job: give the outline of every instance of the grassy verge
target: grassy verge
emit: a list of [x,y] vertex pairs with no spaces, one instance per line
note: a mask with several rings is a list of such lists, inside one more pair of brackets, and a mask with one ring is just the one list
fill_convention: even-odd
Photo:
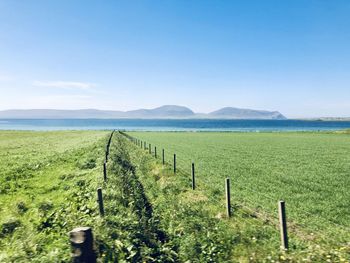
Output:
[[278,246],[278,238],[270,233],[276,231],[273,227],[252,217],[239,222],[229,221],[219,211],[213,216],[213,210],[218,209],[213,205],[208,205],[207,198],[199,191],[194,192],[188,191],[188,181],[185,177],[176,178],[168,167],[160,165],[150,156],[130,143],[122,136],[117,134],[112,141],[111,156],[108,167],[108,180],[105,186],[105,194],[106,215],[103,220],[106,235],[101,238],[100,253],[104,260],[110,261],[123,260],[130,262],[231,262],[236,259],[253,261],[268,255],[272,248]]
[[[175,204],[179,202],[203,208],[209,214],[198,218],[220,218],[224,217],[223,180],[228,168],[232,168],[233,174],[237,174],[237,168],[245,173],[252,172],[250,176],[235,177],[233,185],[233,196],[235,212],[234,218],[228,220],[223,218],[219,223],[225,222],[225,232],[229,232],[232,237],[242,232],[238,240],[244,240],[248,242],[228,242],[235,260],[241,257],[245,260],[268,261],[268,257],[296,261],[323,261],[329,259],[333,262],[350,260],[349,234],[346,230],[348,220],[343,219],[349,215],[343,204],[350,200],[346,198],[346,186],[334,181],[333,175],[337,175],[341,183],[349,177],[342,177],[346,173],[348,162],[341,163],[348,157],[339,154],[348,151],[348,137],[331,137],[336,134],[264,134],[166,133],[145,133],[129,133],[141,139],[152,143],[152,153],[156,144],[158,151],[164,147],[168,152],[167,160],[172,160],[171,153],[180,151],[185,158],[178,160],[178,166],[185,171],[174,176],[170,173],[168,177],[164,177],[164,170],[160,168],[153,168],[159,183],[151,182],[145,189],[153,188],[160,183],[168,186],[169,179],[172,185],[179,185],[176,194],[159,194],[159,190],[155,189],[152,194],[161,200],[165,195],[167,203],[173,196]],[[277,201],[282,196],[286,198],[291,218],[289,225],[292,246],[289,254],[279,254],[278,249],[279,237],[276,216],[270,212],[277,207]],[[199,160],[199,188],[195,191],[190,190],[190,159]],[[311,211],[309,218],[310,225],[300,224],[308,221],[307,215],[296,213],[311,206],[312,198],[306,200],[305,195],[316,195],[319,199],[315,206],[318,212]],[[292,168],[294,163],[298,162],[303,168],[309,167],[303,171],[309,174],[298,178],[299,172],[297,168],[289,172],[284,166],[283,158],[289,158],[292,163],[287,163],[288,168]],[[281,189],[275,188],[281,185],[274,177],[279,169],[287,171],[284,185]],[[333,200],[328,200],[328,192],[321,191],[321,189],[334,187],[339,195],[332,195]],[[239,182],[250,183],[255,192],[245,191],[240,187]],[[304,194],[296,197],[297,202],[290,202],[293,198],[293,191]],[[323,160],[328,157],[332,158],[334,166],[330,166]],[[163,203],[164,209],[160,214],[165,215],[170,204]],[[315,180],[302,180],[311,174]],[[216,173],[210,170],[210,165],[216,166]],[[329,178],[320,175],[322,169],[322,174],[329,172]],[[265,198],[265,194],[272,194],[272,198]],[[175,208],[171,213],[175,213],[180,208]],[[298,205],[298,211],[291,210]],[[305,192],[303,187],[311,189]],[[312,193],[319,188],[320,192]],[[289,194],[283,194],[284,189]],[[335,205],[337,210],[331,210]],[[275,195],[275,201],[271,201]],[[229,167],[223,168],[224,164]],[[188,163],[186,169],[186,158]],[[252,180],[247,181],[247,177]]]
[[275,214],[277,201],[282,198],[287,202],[289,218],[296,223],[307,226],[312,229],[330,236],[336,230],[337,241],[341,241],[339,235],[344,237],[343,241],[350,239],[348,235],[342,235],[341,227],[350,228],[350,215],[349,208],[350,192],[346,189],[350,183],[348,175],[350,171],[350,141],[347,134],[303,133],[179,133],[146,132],[144,133],[133,133],[139,138],[159,147],[158,149],[165,148],[166,154],[166,160],[172,161],[172,154],[177,153],[178,166],[189,173],[191,160],[195,161],[198,177],[198,183],[207,188],[209,196],[222,196],[224,188],[222,186],[225,177],[231,177],[233,185],[233,195],[236,200],[253,208],[261,208],[271,214]]
[[[200,184],[196,191],[190,190],[190,177],[185,173],[180,172],[174,175],[170,165],[163,165],[145,151],[134,145],[117,132],[113,137],[108,164],[107,182],[103,182],[102,165],[105,155],[105,148],[109,134],[105,132],[49,132],[45,133],[17,132],[0,132],[2,180],[0,198],[1,205],[0,222],[0,262],[70,262],[70,250],[67,233],[76,226],[91,226],[95,237],[98,262],[301,262],[346,262],[350,254],[349,247],[314,245],[314,241],[296,234],[292,235],[292,249],[287,253],[279,251],[279,233],[272,219],[259,217],[256,210],[248,210],[235,202],[233,218],[226,218],[221,192],[216,192],[215,185]],[[96,200],[96,190],[102,186],[105,206],[105,217],[99,216]],[[19,142],[20,147],[15,146],[15,141]],[[10,176],[19,172],[19,176]]]
[[101,171],[101,166],[107,136],[107,132],[0,132],[1,157],[0,168],[1,172],[0,213],[0,262],[47,262],[68,261],[70,257],[70,249],[68,239],[68,232],[78,225],[93,225],[98,216],[96,212],[95,191]]

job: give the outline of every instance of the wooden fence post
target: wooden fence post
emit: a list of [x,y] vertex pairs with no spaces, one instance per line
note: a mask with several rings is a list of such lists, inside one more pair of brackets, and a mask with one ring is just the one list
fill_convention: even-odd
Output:
[[162,163],[164,166],[165,162],[165,153],[163,148],[162,150]]
[[149,144],[149,154],[151,154],[151,144]]
[[227,216],[230,217],[231,217],[231,203],[230,186],[230,180],[231,179],[227,178],[225,180],[226,197],[226,202]]
[[278,204],[279,215],[280,229],[281,243],[281,247],[283,250],[287,250],[289,248],[288,239],[287,226],[286,215],[285,202],[283,201],[279,201]]
[[192,188],[194,191],[196,187],[195,184],[195,167],[193,161],[192,163],[192,170],[191,168],[192,172]]
[[174,154],[173,166],[174,172],[175,174],[176,172],[176,154]]
[[157,158],[157,147],[155,145],[154,150],[154,157]]
[[103,199],[102,190],[103,189],[99,188],[97,190],[98,197],[99,211],[101,216],[104,216],[104,208]]
[[107,179],[107,165],[106,160],[103,165],[103,172],[104,180],[106,183]]
[[72,261],[75,263],[96,263],[96,258],[97,256],[94,248],[94,244],[92,230],[90,227],[78,227],[69,232],[69,237],[71,245],[72,251]]

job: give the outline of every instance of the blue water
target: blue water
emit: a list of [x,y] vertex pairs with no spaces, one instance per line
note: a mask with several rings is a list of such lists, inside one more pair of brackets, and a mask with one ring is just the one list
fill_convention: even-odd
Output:
[[205,120],[201,119],[195,120],[167,120],[115,119],[37,119],[33,120],[23,119],[0,119],[0,130],[93,130],[116,129],[127,130],[150,131],[237,131],[320,131],[350,129],[350,121],[314,121],[292,120]]

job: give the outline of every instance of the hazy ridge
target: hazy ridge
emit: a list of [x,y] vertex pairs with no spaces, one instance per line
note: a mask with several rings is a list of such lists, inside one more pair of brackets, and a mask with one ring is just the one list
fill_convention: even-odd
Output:
[[165,105],[152,109],[142,109],[127,111],[115,111],[91,109],[71,110],[39,109],[15,110],[17,109],[0,111],[0,118],[7,119],[87,119],[91,118],[102,119],[134,118],[147,119],[185,119],[189,118],[212,119],[271,119],[282,120],[287,118],[278,111],[255,110],[249,109],[243,109],[230,107],[226,107],[209,113],[196,113],[187,107],[174,105]]

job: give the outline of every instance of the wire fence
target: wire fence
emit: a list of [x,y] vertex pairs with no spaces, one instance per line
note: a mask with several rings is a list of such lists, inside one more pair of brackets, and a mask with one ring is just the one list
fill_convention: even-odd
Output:
[[[240,184],[238,185],[233,184],[233,195],[225,198],[225,194],[224,181],[219,182],[216,176],[209,175],[217,175],[216,171],[207,168],[202,170],[201,165],[197,166],[195,160],[191,159],[185,149],[180,149],[173,143],[169,142],[166,147],[159,147],[153,143],[147,142],[137,138],[133,137],[126,133],[120,132],[123,135],[137,146],[153,155],[158,160],[162,163],[164,162],[166,166],[176,171],[176,175],[188,178],[191,182],[192,170],[192,163],[195,163],[195,190],[204,191],[207,197],[208,205],[214,205],[220,208],[224,208],[227,204],[227,198],[233,199],[233,202],[228,209],[239,209],[249,214],[254,217],[268,221],[273,225],[281,227],[281,236],[283,230],[281,214],[277,212],[277,207],[278,201],[282,198],[277,198],[272,195],[262,191],[258,187],[254,189],[249,185]],[[313,213],[303,210],[291,204],[287,208],[292,212],[289,216],[288,223],[290,229],[293,234],[304,237],[310,233],[320,238],[325,239],[329,238],[329,233],[320,231],[321,226],[320,222],[328,224],[339,229],[344,232],[350,233],[350,227],[338,224],[327,219],[320,217]],[[176,161],[174,166],[174,156],[176,153]],[[333,234],[337,234],[338,232],[332,229]],[[155,155],[155,148],[158,153]],[[187,146],[188,150],[190,150],[190,146]],[[317,231],[316,235],[313,231]],[[163,157],[163,150],[164,152],[164,160]]]
[[[71,252],[72,262],[84,262],[97,263],[97,253],[93,235],[93,231],[91,227],[76,227],[69,232],[69,239],[71,247]],[[110,148],[115,130],[113,130],[109,136],[106,144],[104,153],[103,170],[103,181],[106,182],[108,177],[107,170],[107,166],[109,159],[110,152]],[[102,187],[97,187],[97,200],[99,213],[101,217],[104,217],[105,213],[103,197],[103,192]],[[101,178],[98,178],[98,181],[101,181]]]

